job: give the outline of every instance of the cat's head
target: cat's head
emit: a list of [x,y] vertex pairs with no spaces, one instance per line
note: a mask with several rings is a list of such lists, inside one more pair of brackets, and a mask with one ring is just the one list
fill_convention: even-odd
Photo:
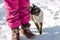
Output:
[[33,4],[33,6],[31,8],[31,14],[34,15],[39,15],[39,14],[41,10],[40,8]]

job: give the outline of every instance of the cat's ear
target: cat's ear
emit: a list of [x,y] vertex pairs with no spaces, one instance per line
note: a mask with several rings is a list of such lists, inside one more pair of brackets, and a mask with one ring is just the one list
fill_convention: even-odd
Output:
[[34,8],[35,6],[36,8],[36,5],[32,4]]

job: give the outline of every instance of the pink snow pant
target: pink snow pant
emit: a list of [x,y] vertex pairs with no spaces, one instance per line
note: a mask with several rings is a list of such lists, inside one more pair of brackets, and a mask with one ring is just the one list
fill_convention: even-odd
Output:
[[30,11],[29,6],[30,8],[30,4],[29,0],[4,0],[4,2],[6,10],[6,19],[8,24],[10,28],[15,28],[19,27],[19,25],[28,23],[30,20]]

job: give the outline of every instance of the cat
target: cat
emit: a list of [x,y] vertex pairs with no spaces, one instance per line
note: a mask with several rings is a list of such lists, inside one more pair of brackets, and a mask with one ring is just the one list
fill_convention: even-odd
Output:
[[43,18],[43,14],[42,10],[38,7],[36,5],[32,4],[34,6],[30,6],[31,13],[30,17],[31,15],[31,20],[33,21],[37,28],[40,34],[42,34],[42,30]]

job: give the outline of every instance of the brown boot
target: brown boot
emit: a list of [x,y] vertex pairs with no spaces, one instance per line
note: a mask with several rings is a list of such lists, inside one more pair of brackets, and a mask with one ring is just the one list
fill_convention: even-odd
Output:
[[12,40],[19,40],[19,28],[10,29],[12,30]]
[[35,34],[34,34],[29,30],[30,24],[28,23],[24,25],[21,25],[21,30],[22,34],[24,34],[27,38],[31,39],[35,38]]

